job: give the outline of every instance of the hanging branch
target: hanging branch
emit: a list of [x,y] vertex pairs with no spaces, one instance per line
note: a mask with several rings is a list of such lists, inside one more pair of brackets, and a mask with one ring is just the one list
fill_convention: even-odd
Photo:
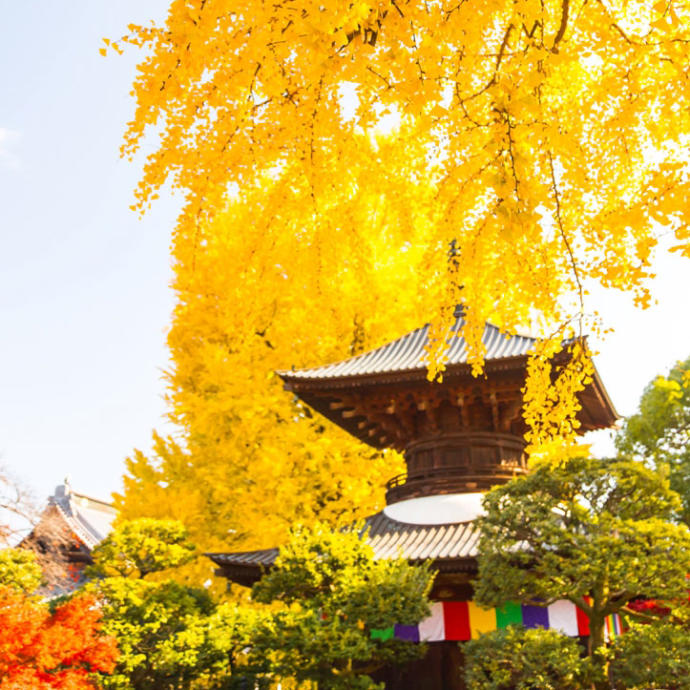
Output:
[[[552,185],[556,207],[556,218],[561,237],[568,253],[575,280],[577,285],[580,308],[580,316],[584,315],[584,292],[577,263],[570,243],[566,235],[562,219],[560,199],[555,173],[552,154],[549,149],[548,156]],[[580,328],[582,327],[581,318],[580,319]]]

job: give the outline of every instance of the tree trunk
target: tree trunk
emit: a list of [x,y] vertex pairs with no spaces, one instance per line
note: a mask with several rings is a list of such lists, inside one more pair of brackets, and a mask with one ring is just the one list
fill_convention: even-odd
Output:
[[590,634],[588,644],[588,654],[593,662],[594,668],[600,671],[594,681],[593,686],[596,690],[610,690],[610,684],[608,680],[608,673],[607,664],[597,658],[597,652],[605,646],[605,616],[594,614],[589,617]]

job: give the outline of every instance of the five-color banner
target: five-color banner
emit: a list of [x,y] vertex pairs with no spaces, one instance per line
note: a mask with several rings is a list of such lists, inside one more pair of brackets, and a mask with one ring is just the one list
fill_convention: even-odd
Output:
[[[395,638],[417,642],[432,641],[464,641],[477,638],[479,634],[506,627],[511,624],[518,624],[528,628],[542,627],[558,630],[569,636],[589,636],[589,624],[587,616],[571,602],[562,600],[547,606],[535,606],[510,603],[501,608],[484,609],[471,601],[454,601],[434,602],[431,606],[431,615],[416,625],[396,625],[389,628],[371,631],[371,638],[385,640]],[[606,633],[609,638],[617,636],[622,630],[620,617],[616,613],[606,619]]]

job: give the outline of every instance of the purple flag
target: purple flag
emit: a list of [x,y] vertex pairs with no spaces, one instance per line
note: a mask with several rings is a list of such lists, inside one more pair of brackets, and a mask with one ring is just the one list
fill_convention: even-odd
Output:
[[409,625],[395,624],[395,637],[398,639],[414,642],[420,642],[418,625]]
[[522,605],[522,612],[523,626],[526,628],[534,628],[538,627],[549,628],[549,624],[548,609],[545,607],[526,605]]

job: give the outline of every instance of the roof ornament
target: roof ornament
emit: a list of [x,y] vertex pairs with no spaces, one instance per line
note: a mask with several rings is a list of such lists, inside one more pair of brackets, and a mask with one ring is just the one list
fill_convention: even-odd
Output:
[[70,499],[72,492],[69,474],[64,479],[62,484],[57,485],[55,489],[54,496],[49,500],[56,499]]

